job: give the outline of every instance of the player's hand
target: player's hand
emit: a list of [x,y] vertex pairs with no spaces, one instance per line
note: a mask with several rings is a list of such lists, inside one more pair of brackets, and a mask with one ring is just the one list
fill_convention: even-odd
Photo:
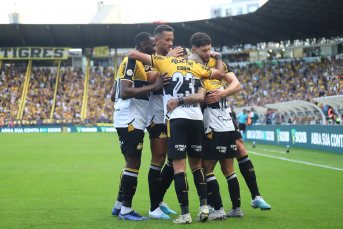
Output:
[[183,56],[183,48],[179,47],[175,47],[177,48],[171,49],[170,50],[167,55],[167,57],[175,57],[177,58]]
[[210,104],[218,102],[224,97],[225,97],[225,95],[223,91],[221,90],[216,89],[212,90],[210,94],[206,95],[205,100],[204,98],[204,102]]
[[160,73],[158,77],[156,79],[154,83],[155,84],[152,84],[153,89],[154,87],[154,91],[161,89],[162,87],[170,83],[168,82],[171,78],[171,76],[167,76],[167,72],[163,74]]
[[214,52],[210,54],[212,55],[210,56],[212,56],[214,59],[216,55],[218,55],[223,56],[218,52]]
[[176,99],[170,99],[169,101],[168,99],[167,106],[167,114],[171,114],[173,111],[178,105],[178,100]]

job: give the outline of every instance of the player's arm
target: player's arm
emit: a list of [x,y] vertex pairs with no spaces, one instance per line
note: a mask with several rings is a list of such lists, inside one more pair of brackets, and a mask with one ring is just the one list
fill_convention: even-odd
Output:
[[203,102],[206,94],[206,90],[203,88],[199,88],[197,93],[195,94],[193,94],[183,97],[171,99],[167,102],[167,113],[169,113],[171,114],[174,109],[179,105],[186,104],[195,104]]
[[115,81],[112,88],[111,93],[111,101],[114,102],[115,102],[116,92],[116,81]]
[[211,91],[212,92],[208,95],[206,97],[204,102],[209,103],[209,104],[217,102],[221,100],[222,98],[233,95],[240,91],[241,90],[241,86],[237,78],[233,72],[228,72],[230,73],[226,73],[224,79],[229,85],[226,89],[222,90],[215,89]]
[[120,81],[120,95],[123,100],[124,100],[139,96],[146,94],[152,91],[155,91],[160,89],[165,85],[169,84],[169,82],[168,82],[171,78],[172,77],[166,76],[167,72],[163,74],[159,74],[159,75],[154,83],[149,85],[138,88],[133,88],[132,86],[133,82],[125,79]]
[[225,76],[225,71],[222,59],[222,55],[221,54],[217,52],[213,52],[212,54],[211,52],[212,58],[213,56],[216,60],[216,69],[212,69],[212,73],[210,77],[211,78],[220,80],[224,78]]
[[127,54],[128,56],[128,58],[133,59],[140,61],[145,64],[151,65],[151,55],[150,55],[143,53],[142,53],[137,50],[132,50]]
[[152,72],[148,72],[147,75],[147,80],[149,84],[153,84],[155,82],[157,78],[160,74],[155,71],[150,71]]

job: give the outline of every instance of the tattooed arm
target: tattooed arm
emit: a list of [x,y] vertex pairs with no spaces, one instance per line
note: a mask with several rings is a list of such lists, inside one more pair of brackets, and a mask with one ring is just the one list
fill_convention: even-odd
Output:
[[167,104],[167,113],[171,114],[174,109],[179,105],[184,104],[195,104],[203,102],[206,94],[206,92],[204,88],[199,88],[197,93],[196,94],[192,94],[185,97],[170,99]]

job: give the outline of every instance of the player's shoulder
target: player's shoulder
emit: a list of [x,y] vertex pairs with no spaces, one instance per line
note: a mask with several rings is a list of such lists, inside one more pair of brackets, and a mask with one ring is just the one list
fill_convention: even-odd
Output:
[[155,60],[160,60],[160,61],[168,59],[169,57],[164,56],[160,55],[153,54],[152,56],[151,54],[152,59]]

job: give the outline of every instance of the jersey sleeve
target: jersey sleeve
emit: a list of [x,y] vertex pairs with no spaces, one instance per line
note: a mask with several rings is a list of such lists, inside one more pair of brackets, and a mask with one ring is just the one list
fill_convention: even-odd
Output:
[[225,74],[233,72],[233,71],[227,63],[223,61],[224,69]]
[[162,56],[158,55],[151,55],[151,64],[152,68],[154,68],[157,72],[161,73],[168,72],[167,69],[169,68],[170,62],[169,62],[167,57]]
[[126,66],[124,62],[123,61],[123,66],[121,66],[121,71],[119,71],[118,76],[119,78],[120,76],[121,80],[127,80],[132,82],[134,81],[134,77],[136,69],[136,60],[128,58],[126,64]]
[[207,79],[211,77],[212,73],[212,69],[209,67],[198,63],[194,66],[194,70],[196,74],[194,76],[198,78]]

